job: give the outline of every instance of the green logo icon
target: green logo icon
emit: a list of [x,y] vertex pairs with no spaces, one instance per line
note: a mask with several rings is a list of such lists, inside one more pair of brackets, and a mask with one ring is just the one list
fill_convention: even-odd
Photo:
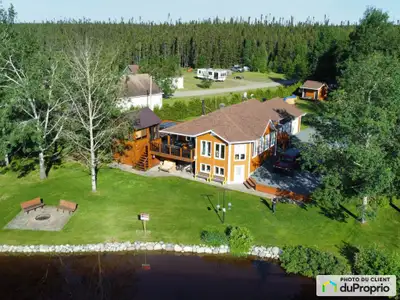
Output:
[[326,287],[329,285],[332,285],[334,288],[334,292],[337,292],[337,284],[334,282],[330,280],[331,281],[326,281],[326,282],[322,284],[322,292],[325,292],[326,291]]

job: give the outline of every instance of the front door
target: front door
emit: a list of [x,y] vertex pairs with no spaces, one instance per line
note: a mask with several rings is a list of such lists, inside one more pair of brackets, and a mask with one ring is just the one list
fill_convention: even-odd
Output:
[[237,183],[241,183],[245,181],[244,176],[244,165],[236,165],[238,166],[234,166],[234,182]]

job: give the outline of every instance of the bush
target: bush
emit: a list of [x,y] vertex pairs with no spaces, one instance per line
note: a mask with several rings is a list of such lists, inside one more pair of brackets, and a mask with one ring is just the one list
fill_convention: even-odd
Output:
[[201,88],[208,89],[212,86],[213,82],[214,81],[210,80],[206,79],[208,80],[201,80],[203,81],[199,84],[197,85]]
[[204,244],[211,246],[216,246],[227,245],[228,243],[228,239],[225,233],[219,231],[215,229],[206,229],[201,232],[201,239]]
[[382,250],[375,248],[361,248],[354,254],[354,264],[353,268],[355,273],[361,275],[397,275],[397,293],[400,294],[400,255],[397,253],[388,253]]
[[283,252],[280,257],[282,267],[286,270],[287,273],[292,273],[310,277],[315,277],[318,275],[326,275],[349,274],[351,273],[349,266],[342,259],[337,257],[332,254],[315,249],[302,246],[289,246],[284,247]]
[[231,254],[239,256],[246,255],[249,251],[252,245],[253,245],[254,239],[250,232],[248,228],[242,227],[228,227],[226,232],[229,238],[229,244],[231,252]]

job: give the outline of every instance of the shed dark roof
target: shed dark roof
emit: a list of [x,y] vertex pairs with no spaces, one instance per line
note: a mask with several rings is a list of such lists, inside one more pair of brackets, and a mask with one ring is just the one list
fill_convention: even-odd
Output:
[[153,126],[160,124],[161,122],[160,118],[150,109],[146,107],[139,110],[129,112],[124,115],[124,116],[127,120],[131,122],[132,125],[135,130],[139,130]]
[[[138,74],[134,75],[127,75],[123,76],[122,81],[123,88],[122,90],[123,92],[122,97],[130,97],[147,96],[150,91],[150,83],[151,77],[147,74]],[[152,94],[158,94],[162,93],[160,88],[154,80],[152,80]]]
[[324,83],[316,81],[308,80],[300,87],[302,88],[317,89],[321,88],[324,84]]
[[292,105],[288,104],[281,98],[275,98],[263,103],[255,99],[253,99],[237,104],[222,108],[209,114],[200,117],[193,120],[175,125],[164,130],[165,133],[173,133],[191,136],[195,136],[207,132],[212,131],[224,139],[229,142],[235,142],[255,140],[261,137],[265,130],[269,121],[278,121],[285,118],[289,115],[296,117],[304,114]]

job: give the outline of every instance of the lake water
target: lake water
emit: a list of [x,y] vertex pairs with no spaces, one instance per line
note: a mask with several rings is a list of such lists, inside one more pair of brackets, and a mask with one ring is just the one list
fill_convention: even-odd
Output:
[[1,299],[55,299],[59,300],[70,299],[86,299],[180,299],[184,300],[199,299],[203,300],[220,299],[239,299],[243,300],[254,299],[302,299],[306,300],[317,299],[315,295],[315,280],[298,276],[288,275],[276,263],[246,259],[235,259],[226,257],[208,256],[194,256],[170,254],[141,254],[111,254],[72,256],[0,256]]

